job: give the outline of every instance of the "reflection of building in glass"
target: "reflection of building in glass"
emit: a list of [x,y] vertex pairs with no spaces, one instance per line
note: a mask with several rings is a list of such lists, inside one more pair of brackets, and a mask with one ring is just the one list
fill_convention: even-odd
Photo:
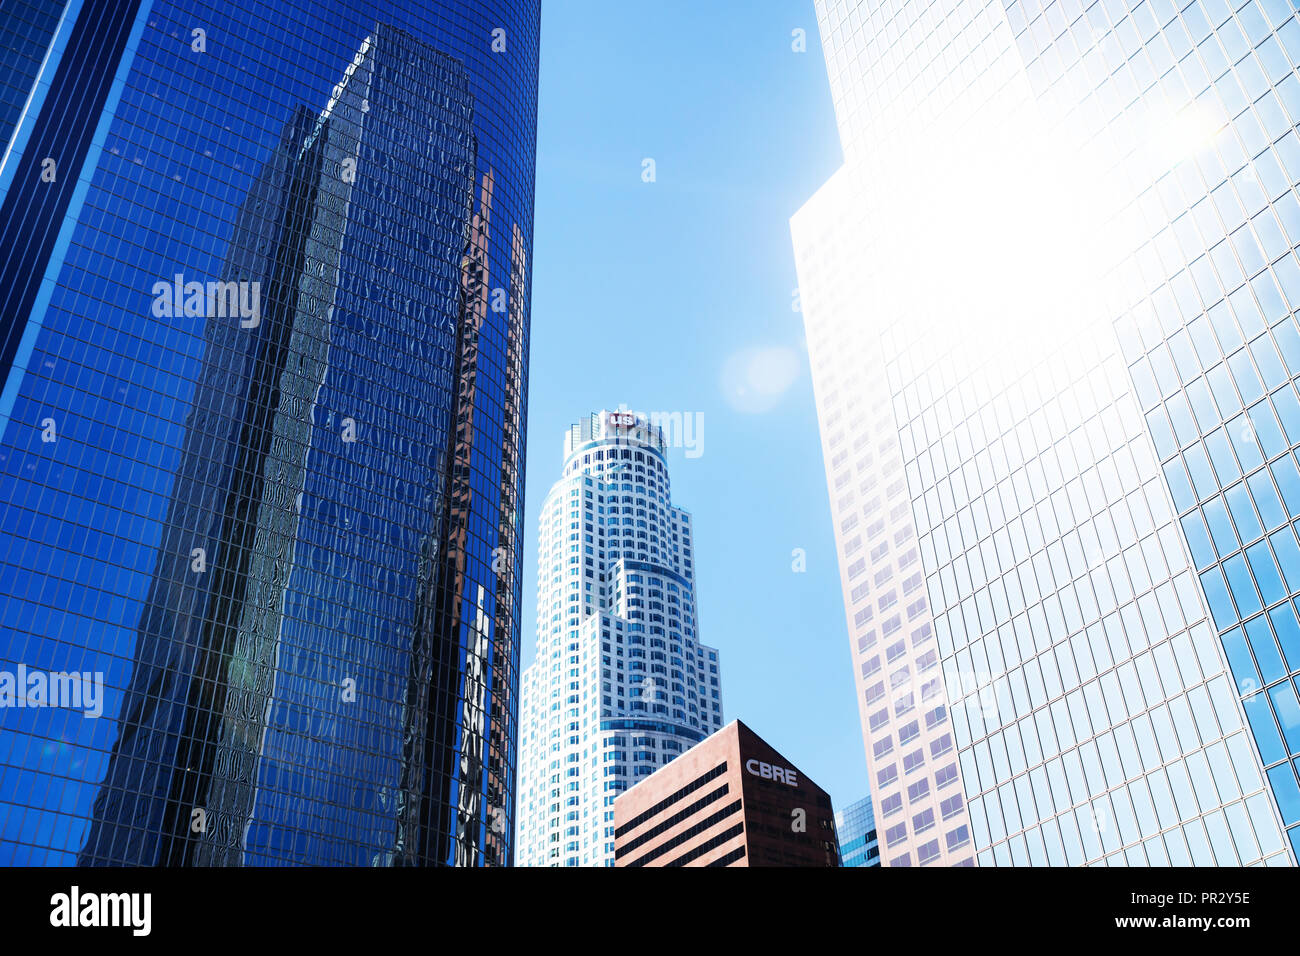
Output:
[[835,813],[835,820],[842,867],[880,867],[881,863],[876,823],[870,797],[866,797]]
[[[6,326],[0,488],[6,516],[0,665],[104,672],[109,697],[101,721],[48,709],[0,714],[7,804],[26,809],[0,822],[0,861],[183,864],[478,864],[511,862],[521,496],[537,12],[400,10],[378,28],[346,2],[311,11],[340,27],[327,38],[288,4],[275,34],[251,33],[237,9],[206,25],[208,37],[241,36],[235,49],[210,41],[208,63],[189,48],[192,10],[119,10],[121,99],[89,100],[80,119],[105,147],[57,138],[42,110],[16,138],[28,147],[0,177],[6,232],[18,213],[61,217],[71,238],[34,253],[47,282],[34,296],[5,269]],[[99,11],[65,18],[44,76],[46,111],[83,88]],[[207,303],[163,317],[150,308],[155,282],[226,280],[256,291],[257,317],[227,316]],[[54,146],[79,193],[31,199],[34,152]],[[195,110],[186,144],[159,143],[151,114]],[[323,47],[307,59],[289,48],[297,31]],[[511,52],[492,54],[492,30],[506,27]],[[272,91],[252,109],[240,79]],[[57,422],[58,441],[42,442],[43,418]],[[31,254],[6,243],[7,266]]]
[[1098,3],[1087,9],[1014,0],[960,0],[943,8],[898,0],[817,0],[846,164],[792,221],[875,807],[885,865],[961,862],[973,853],[978,864],[1291,864],[1300,835],[1300,707],[1293,676],[1300,671],[1300,548],[1293,524],[1300,515],[1300,345],[1296,123],[1300,118],[1300,25],[1289,5]]
[[563,472],[543,503],[540,524],[537,658],[523,676],[520,745],[519,864],[531,866],[613,866],[614,849],[614,802],[618,795],[722,726],[718,652],[698,642],[691,516],[672,504],[663,430],[632,413],[604,411],[576,423],[565,436]]
[[[457,332],[457,400],[449,492],[451,509],[444,548],[446,619],[452,621],[465,600],[471,563],[469,526],[473,515],[474,443],[478,436],[473,420],[478,403],[479,342],[495,293],[490,280],[490,236],[493,178],[489,171],[479,186],[478,207],[471,219],[469,244],[461,263],[461,304]],[[474,852],[473,832],[481,816],[481,791],[486,782],[491,807],[503,807],[502,798],[512,789],[510,781],[500,778],[501,771],[512,764],[503,748],[508,728],[497,722],[488,741],[487,677],[492,656],[510,652],[508,643],[489,650],[492,635],[491,622],[484,613],[484,593],[481,585],[473,599],[474,614],[467,651],[461,725],[466,735],[460,755],[462,778],[473,783],[460,789],[456,824],[462,836],[457,852],[462,855]],[[509,285],[497,287],[510,293],[505,309],[506,360],[509,372],[500,399],[504,416],[495,426],[501,429],[502,498],[499,517],[501,540],[511,540],[515,534],[515,516],[519,513],[522,387],[521,312],[526,254],[517,225],[512,236]],[[502,584],[516,578],[518,556],[501,548],[492,558],[499,565],[509,560],[511,573],[500,576],[496,598],[500,608],[513,609],[517,604],[512,591]],[[495,844],[502,839],[504,816],[493,813],[488,839]],[[492,747],[491,780],[483,780],[485,749]]]
[[741,721],[734,721],[617,798],[615,805],[616,865],[620,867],[745,867],[756,866],[833,867],[841,865],[836,834],[836,820],[830,796]]

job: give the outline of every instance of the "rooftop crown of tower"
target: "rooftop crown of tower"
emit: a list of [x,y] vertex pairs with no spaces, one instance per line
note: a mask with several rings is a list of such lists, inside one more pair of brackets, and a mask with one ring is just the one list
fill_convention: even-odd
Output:
[[564,454],[566,463],[572,455],[592,445],[612,443],[652,450],[664,456],[667,444],[662,427],[655,420],[656,416],[628,411],[624,409],[610,410],[606,409],[592,414],[571,426],[564,438]]

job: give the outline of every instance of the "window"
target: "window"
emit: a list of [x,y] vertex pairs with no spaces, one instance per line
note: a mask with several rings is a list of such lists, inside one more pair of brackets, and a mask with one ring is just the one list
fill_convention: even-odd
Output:
[[938,839],[927,842],[918,848],[918,861],[921,865],[925,865],[935,860],[940,856]]
[[903,760],[904,773],[911,773],[923,766],[925,762],[924,753],[919,749],[906,755]]
[[940,809],[943,819],[947,820],[958,814],[963,810],[964,806],[963,797],[959,794],[957,794],[941,802]]
[[969,842],[969,833],[967,825],[962,825],[946,834],[946,840],[947,848],[950,852],[964,845]]
[[918,736],[920,732],[919,727],[919,721],[911,721],[900,729],[899,734],[900,744],[907,744]]
[[942,789],[956,781],[957,777],[957,770],[955,764],[950,764],[936,772],[935,779],[937,789]]

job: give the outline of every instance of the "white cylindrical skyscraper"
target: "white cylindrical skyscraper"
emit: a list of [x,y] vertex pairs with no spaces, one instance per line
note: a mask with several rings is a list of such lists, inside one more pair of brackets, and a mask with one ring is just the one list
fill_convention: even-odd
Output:
[[545,499],[540,520],[536,661],[523,674],[522,691],[517,863],[524,866],[612,866],[615,797],[723,726],[717,651],[698,642],[691,517],[671,503],[664,431],[656,417],[606,410],[573,425],[565,436],[563,474]]

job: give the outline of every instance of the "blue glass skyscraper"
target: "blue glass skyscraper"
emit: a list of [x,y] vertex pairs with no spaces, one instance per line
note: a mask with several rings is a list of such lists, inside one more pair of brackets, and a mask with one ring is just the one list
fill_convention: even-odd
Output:
[[[512,862],[522,500],[539,18],[538,3],[288,3],[20,2],[0,16],[6,75],[0,93],[0,703],[0,813],[0,863],[462,865]],[[100,715],[37,691],[73,674]]]
[[881,861],[875,817],[870,796],[859,800],[840,811],[836,812],[836,829],[838,836],[841,865],[847,867],[881,867]]

